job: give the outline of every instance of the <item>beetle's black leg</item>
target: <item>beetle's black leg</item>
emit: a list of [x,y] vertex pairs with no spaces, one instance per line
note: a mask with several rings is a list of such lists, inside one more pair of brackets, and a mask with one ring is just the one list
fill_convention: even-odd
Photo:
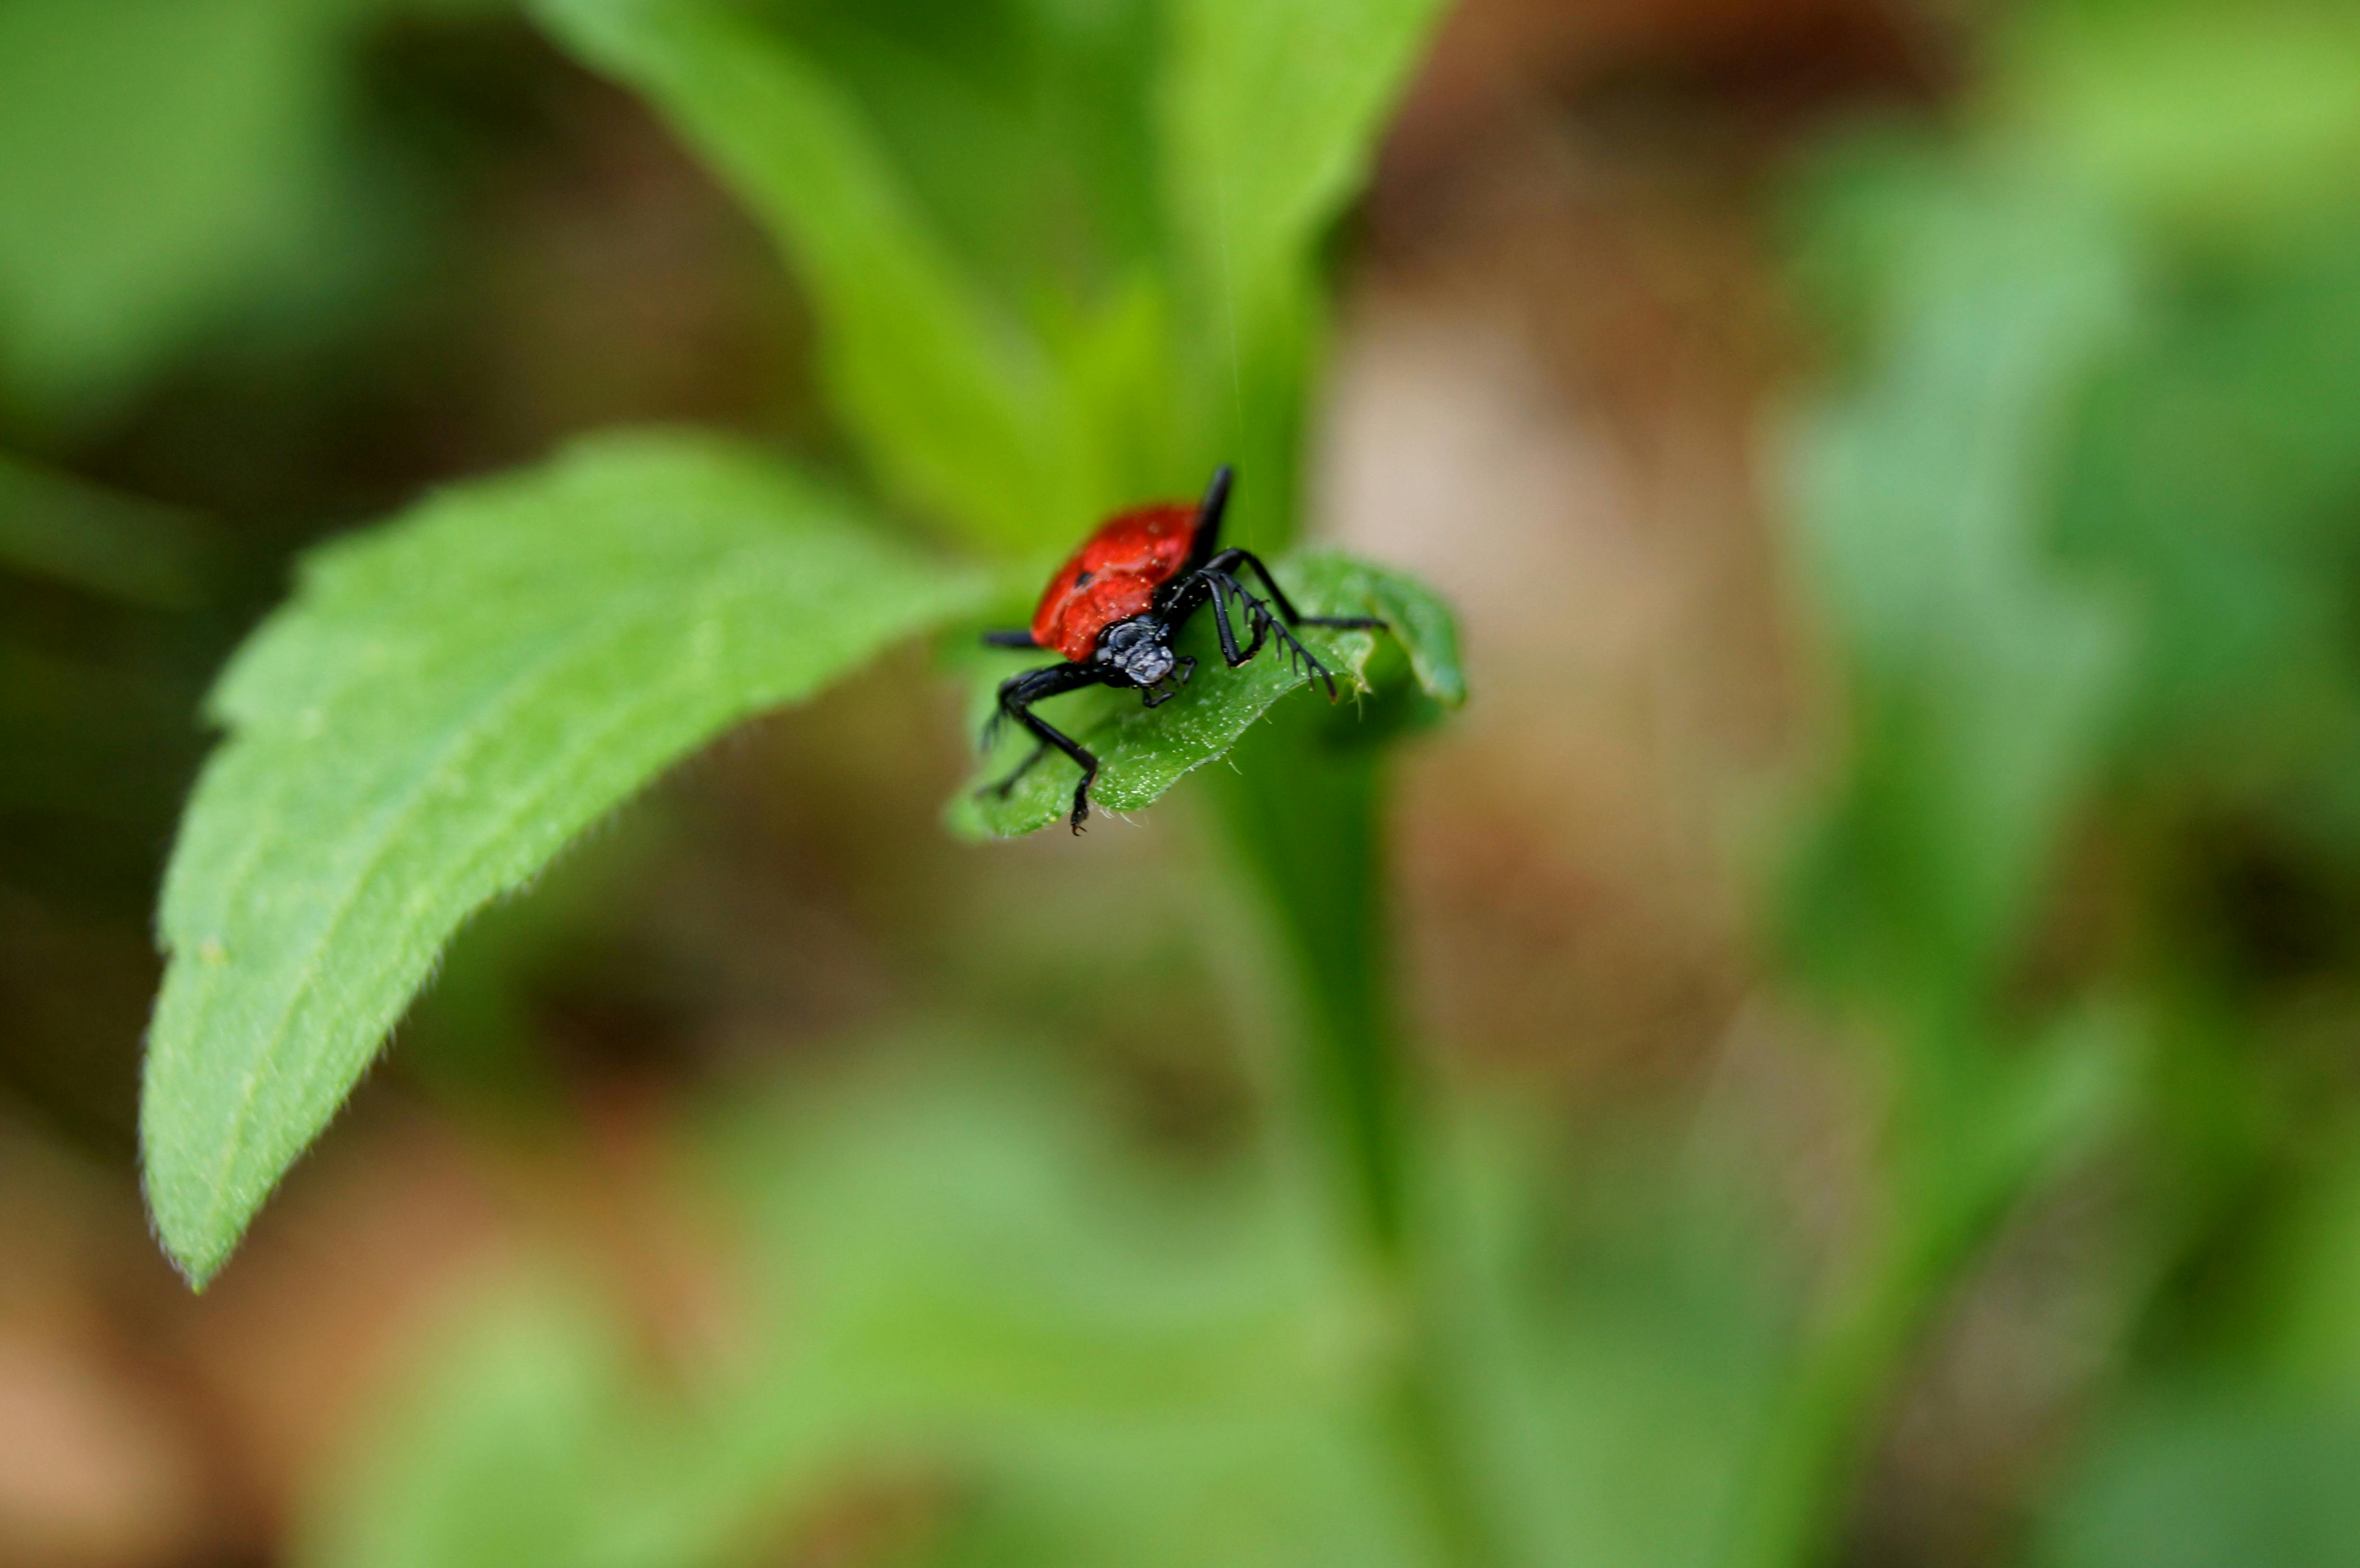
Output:
[[989,630],[981,634],[981,641],[986,647],[1032,649],[1039,647],[1030,628],[1012,628],[1001,630]]
[[[1324,682],[1332,702],[1339,695],[1332,672],[1295,636],[1284,618],[1225,572],[1207,568],[1207,574],[1242,600],[1256,627],[1251,648],[1260,648],[1265,633],[1276,638],[1286,653],[1287,659],[1309,678]],[[1244,552],[1223,552],[1240,555]]]
[[1225,659],[1233,667],[1240,662],[1235,637],[1211,574],[1196,569],[1174,579],[1159,590],[1154,610],[1163,619],[1169,636],[1175,639],[1191,618],[1209,604],[1214,607],[1217,629],[1221,641]]
[[1217,602],[1224,591],[1238,600],[1251,634],[1240,656],[1231,660],[1232,665],[1252,659],[1264,645],[1269,636],[1271,623],[1267,613],[1233,576],[1226,572],[1214,572],[1209,574]]
[[[1044,747],[1054,746],[1073,760],[1083,771],[1076,789],[1070,824],[1078,834],[1088,813],[1087,790],[1098,768],[1098,759],[1077,743],[1032,712],[1032,704],[1051,696],[1091,685],[1109,683],[1107,670],[1078,663],[1065,663],[1042,668],[1009,678],[999,689],[997,713],[1026,728]],[[996,788],[1003,793],[1037,762],[1043,753],[1039,749]]]
[[[1240,650],[1225,593],[1225,579],[1219,574],[1208,572],[1204,575],[1205,591],[1212,609],[1217,637],[1225,663],[1231,668],[1240,667],[1251,658],[1254,649],[1251,648]],[[1258,627],[1255,633],[1255,642],[1259,644],[1260,635]]]
[[1249,611],[1248,620],[1254,631],[1251,643],[1240,648],[1226,593],[1235,593],[1243,604],[1249,597],[1229,574],[1202,568],[1173,582],[1160,611],[1174,637],[1198,610],[1209,604],[1213,610],[1217,636],[1225,662],[1233,669],[1249,660],[1262,644],[1264,633]]
[[1225,550],[1207,566],[1211,570],[1227,572],[1234,576],[1240,569],[1249,567],[1262,579],[1281,615],[1289,625],[1311,625],[1334,629],[1361,629],[1390,630],[1388,624],[1380,618],[1364,616],[1310,616],[1302,615],[1259,556],[1242,549]]

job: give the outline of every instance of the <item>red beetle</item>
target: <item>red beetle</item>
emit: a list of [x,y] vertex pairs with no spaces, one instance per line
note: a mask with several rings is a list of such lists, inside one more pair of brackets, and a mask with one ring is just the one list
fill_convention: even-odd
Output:
[[[1222,657],[1230,668],[1241,666],[1272,637],[1335,697],[1338,691],[1331,672],[1292,634],[1292,626],[1384,629],[1384,622],[1368,617],[1302,616],[1258,556],[1240,549],[1220,549],[1218,538],[1233,476],[1226,464],[1216,472],[1200,504],[1162,503],[1119,514],[1094,531],[1052,579],[1027,629],[987,633],[990,646],[1044,648],[1062,654],[1065,661],[1013,676],[1001,684],[986,744],[1001,721],[1012,719],[1040,742],[1022,765],[989,790],[1002,797],[1054,746],[1080,767],[1070,822],[1078,833],[1088,813],[1087,792],[1098,768],[1098,757],[1032,712],[1032,704],[1053,695],[1098,684],[1141,689],[1149,708],[1169,700],[1195,671],[1195,659],[1174,652],[1173,640],[1196,611],[1210,604]],[[1267,601],[1248,591],[1238,574],[1250,568],[1269,593]],[[1240,646],[1232,613],[1242,613],[1251,629],[1251,640]]]

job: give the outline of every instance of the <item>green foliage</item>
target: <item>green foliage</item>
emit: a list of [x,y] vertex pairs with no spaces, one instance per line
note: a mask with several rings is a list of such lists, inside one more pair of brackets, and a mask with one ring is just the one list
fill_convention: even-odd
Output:
[[0,455],[0,566],[62,582],[126,602],[166,608],[186,608],[199,598],[205,572],[201,540],[186,518],[166,508],[110,494]]
[[[216,1269],[274,1181],[333,1114],[459,923],[486,900],[522,884],[577,832],[678,757],[747,713],[804,695],[898,637],[933,626],[976,600],[976,583],[865,533],[842,506],[719,448],[672,441],[586,448],[541,474],[452,495],[387,534],[323,554],[296,600],[241,653],[214,703],[232,734],[192,801],[164,894],[163,937],[172,959],[155,1018],[142,1113],[150,1197],[165,1244],[199,1282]],[[707,0],[545,0],[543,18],[587,59],[646,91],[770,226],[819,310],[828,379],[847,424],[889,486],[986,546],[1027,560],[1077,535],[1102,508],[1203,471],[1202,442],[1174,441],[1194,360],[1174,353],[1172,299],[1213,297],[1187,269],[1210,252],[1164,246],[1151,165],[1193,168],[1204,125],[1154,143],[1142,95],[1108,90],[1110,62],[1141,85],[1159,78],[1142,12],[1098,25],[1054,8],[858,14],[786,5],[763,14]],[[1390,5],[1364,31],[1341,25],[1352,7],[1305,8],[1326,31],[1208,19],[1184,97],[1200,109],[1281,86],[1306,43],[1349,33],[1349,84],[1291,96],[1280,125],[1294,170],[1257,193],[1276,204],[1253,228],[1248,278],[1286,271],[1297,297],[1247,321],[1251,333],[1300,344],[1316,231],[1345,197],[1424,9]],[[1120,743],[1109,803],[1137,805],[1223,749],[1290,684],[1266,659],[1219,704],[1201,696]],[[1399,579],[1332,566],[1338,594],[1396,609],[1429,686],[1457,693],[1447,616]],[[960,197],[1004,157],[1024,198],[999,208]],[[1078,274],[1048,217],[1081,214]],[[1356,678],[1371,648],[1364,636],[1333,650]],[[1261,488],[1285,500],[1292,472],[1273,461]],[[1023,795],[988,826],[1013,832],[1033,799]],[[1323,59],[1305,80],[1340,81]]]
[[2074,1485],[2031,1559],[2036,1568],[2236,1568],[2266,1563],[2289,1568],[2342,1568],[2360,1551],[2360,1495],[2350,1483],[2360,1460],[2360,1411],[2233,1393],[2185,1390],[2132,1411],[2109,1435],[2101,1458]]
[[[1858,141],[1816,170],[1801,269],[1851,353],[1847,382],[1807,421],[1795,449],[1798,572],[1830,631],[1846,702],[1841,759],[1804,833],[1782,911],[1786,951],[1824,994],[1864,1022],[1887,1120],[1881,1174],[1896,1198],[1853,1314],[1819,1326],[1799,1377],[1798,1411],[1872,1405],[1985,1234],[2073,1155],[2134,1127],[2189,1158],[2146,1224],[2194,1249],[2235,1192],[2266,1180],[2259,1105],[2296,1120],[2269,965],[2225,942],[2202,891],[2218,843],[2295,847],[2332,880],[2360,863],[2360,799],[2349,783],[2360,729],[2350,582],[2360,497],[2360,393],[2348,348],[2360,303],[2348,167],[2360,125],[2351,17],[2325,6],[2098,4],[2030,6],[1999,35],[1997,75],[1951,139]],[[2145,1401],[2103,1432],[2089,1477],[2061,1501],[2041,1563],[2348,1561],[2349,1519],[2322,1489],[2347,1466],[2346,1410],[2294,1411],[2249,1387],[2261,1354],[2212,1344],[2193,1376],[2241,1392],[2162,1415]],[[1857,1421],[1802,1415],[1793,1429],[1830,1456],[1772,1483],[1797,1495],[1835,1486],[1861,1453]],[[1754,1560],[1792,1561],[1833,1522],[1787,1515]],[[2178,1387],[2192,1369],[2164,1366],[2132,1379]]]
[[2360,154],[2360,22],[2346,6],[2288,0],[2231,5],[2209,0],[2164,0],[2154,5],[2053,5],[2025,7],[2000,40],[2005,72],[1993,93],[1992,132],[2012,159],[2043,168],[2052,179],[2114,199],[2172,240],[2243,248],[2280,245],[2322,206],[2344,200],[2352,160]]
[[[782,1522],[871,1455],[978,1478],[950,1534],[969,1560],[1192,1562],[1415,1561],[1426,1519],[1402,1495],[1383,1388],[1398,1359],[1381,1334],[1338,1367],[1327,1328],[1396,1311],[1348,1274],[1307,1279],[1300,1217],[1264,1200],[1202,1257],[1126,1241],[1185,1221],[1079,1175],[1068,1118],[976,1092],[912,1111],[841,1110],[845,1136],[742,1186],[780,1203],[751,1216],[758,1260],[791,1256],[823,1286],[776,1313],[756,1364],[683,1400],[661,1394],[596,1313],[527,1290],[452,1345],[374,1462],[394,1490],[366,1488],[321,1538],[327,1561],[361,1563],[705,1560]],[[1295,449],[1317,334],[1316,245],[1365,167],[1367,146],[1433,7],[1316,5],[1146,8],[730,5],[705,0],[546,0],[539,13],[584,58],[646,93],[770,228],[822,321],[824,373],[847,430],[885,487],[1027,574],[1113,505],[1190,485],[1220,455],[1240,458],[1273,538],[1292,526]],[[539,471],[457,489],[309,561],[296,595],[239,653],[213,702],[228,734],[191,802],[162,899],[169,968],[152,1027],[141,1122],[150,1202],[164,1244],[197,1284],[216,1271],[273,1184],[332,1116],[457,929],[672,761],[748,713],[803,697],[896,639],[980,610],[985,583],[882,536],[843,502],[727,445],[680,436],[589,443]],[[1401,670],[1370,736],[1418,706],[1463,697],[1449,616],[1428,593],[1380,570],[1322,556],[1289,567],[1311,607],[1385,615],[1400,640],[1342,633],[1319,647],[1357,687],[1375,661]],[[1108,804],[1136,806],[1228,748],[1299,679],[1269,656],[1109,738]],[[1026,830],[1050,770],[977,830]],[[1360,812],[1324,830],[1361,839],[1374,820]]]
[[594,1568],[595,1564],[698,1561],[711,1520],[680,1466],[694,1455],[689,1412],[653,1384],[619,1331],[572,1281],[536,1279],[476,1302],[432,1345],[423,1375],[351,1466],[371,1475],[373,1484],[317,1526],[305,1555],[311,1561],[361,1568]]
[[1266,1180],[1187,1191],[1148,1181],[1094,1129],[1073,1096],[1028,1075],[922,1056],[853,1085],[756,1099],[718,1126],[701,1163],[725,1210],[749,1332],[737,1356],[690,1369],[685,1396],[665,1400],[620,1352],[621,1332],[581,1323],[578,1305],[491,1302],[374,1453],[363,1455],[319,1531],[318,1568],[734,1560],[806,1539],[831,1488],[851,1484],[900,1491],[942,1563],[1420,1563],[1416,1530],[1393,1489],[1367,1384],[1384,1328]]
[[142,1126],[149,1197],[160,1236],[194,1281],[213,1273],[275,1181],[333,1113],[460,922],[486,900],[521,886],[573,837],[673,761],[744,716],[804,696],[885,647],[975,603],[977,581],[880,537],[847,504],[723,443],[641,436],[587,444],[541,471],[451,492],[392,528],[326,550],[308,563],[298,595],[241,652],[213,697],[213,713],[231,732],[191,800],[166,884],[160,925],[171,958],[149,1040]]
[[1002,548],[1077,534],[1090,515],[1091,498],[1073,492],[1090,473],[1071,379],[1055,376],[1041,347],[989,300],[942,243],[846,93],[786,40],[725,5],[694,0],[550,0],[543,16],[594,63],[615,72],[654,99],[772,230],[822,314],[825,366],[839,409],[886,481],[905,495]]
[[[1103,811],[1124,811],[1149,806],[1189,772],[1226,756],[1249,728],[1284,697],[1310,682],[1307,673],[1273,645],[1236,671],[1223,665],[1208,612],[1193,621],[1181,647],[1197,660],[1197,673],[1177,697],[1150,711],[1134,693],[1100,689],[1073,694],[1043,710],[1102,762],[1091,798]],[[1306,615],[1375,617],[1386,621],[1408,656],[1408,670],[1427,699],[1455,707],[1465,699],[1455,628],[1448,607],[1408,577],[1321,551],[1277,565],[1279,579]],[[990,788],[1031,754],[1032,738],[1011,724],[967,789],[951,801],[948,817],[953,830],[969,837],[1015,836],[1066,821],[1076,771],[1069,760],[1054,755],[1031,769],[1004,797]],[[1301,634],[1306,645],[1334,672],[1344,699],[1358,704],[1383,637],[1379,633],[1306,627]],[[979,669],[974,708],[978,724],[990,713],[993,692],[1013,661],[996,658]],[[1017,656],[1037,666],[1041,654]]]
[[645,92],[773,230],[821,315],[830,381],[847,421],[881,480],[983,543],[1038,556],[1072,539],[1112,506],[1191,486],[1219,460],[1240,464],[1241,535],[1272,543],[1292,531],[1300,419],[1319,324],[1315,246],[1364,174],[1370,143],[1437,7],[1435,0],[1295,0],[1260,5],[1187,0],[1160,20],[1143,5],[1112,5],[1093,15],[1041,0],[979,5],[730,5],[724,0],[540,0],[540,15],[583,58]]
[[2119,242],[2079,209],[2018,191],[1967,188],[1923,202],[1887,257],[1877,363],[1805,428],[1797,449],[1798,541],[1824,616],[1840,643],[1858,728],[1850,777],[1818,831],[1797,886],[1787,928],[1815,966],[1851,966],[1854,982],[1928,995],[1986,985],[2025,920],[2054,843],[2096,765],[2103,715],[2123,660],[2126,630],[2100,596],[2059,578],[2048,562],[2042,516],[2065,411],[2121,327],[2127,288]]
[[[467,1325],[422,1347],[424,1375],[400,1378],[382,1439],[349,1462],[313,1531],[312,1568],[747,1561],[807,1548],[845,1489],[901,1501],[896,1528],[852,1547],[857,1560],[1041,1564],[1447,1564],[1459,1560],[1419,1519],[1412,1463],[1387,1422],[1386,1364],[1402,1324],[1289,1186],[1283,1162],[1247,1158],[1184,1181],[1141,1160],[1066,1083],[1013,1065],[1009,1050],[961,1042],[956,1055],[891,1053],[848,1083],[795,1076],[735,1105],[702,1129],[690,1165],[715,1207],[737,1334],[653,1367],[605,1294],[587,1285],[487,1290]],[[1731,1172],[1667,1182],[1627,1152],[1588,1154],[1574,1179],[1552,1179],[1532,1137],[1500,1117],[1470,1116],[1458,1127],[1445,1190],[1466,1321],[1481,1325],[1452,1416],[1476,1425],[1488,1498],[1507,1522],[1508,1561],[1675,1568],[1713,1561],[1775,1382],[1784,1324],[1759,1226]]]
[[0,9],[0,146],[17,149],[0,162],[0,388],[42,406],[71,410],[107,401],[201,329],[322,254],[317,244],[330,188],[337,45],[355,0],[158,0],[100,5],[87,0],[16,0]]
[[[1995,1229],[2092,1149],[2135,1138],[2172,1178],[2130,1194],[2140,1240],[2118,1402],[2034,1535],[2043,1568],[2348,1560],[2360,1355],[2355,1160],[2295,1017],[2344,1018],[2360,953],[2277,950],[2220,910],[2215,862],[2276,852],[2315,899],[2359,883],[2360,243],[2360,27],[2333,5],[2067,0],[2006,16],[1955,112],[1819,166],[1804,255],[1841,365],[1788,439],[1794,575],[1831,664],[1839,722],[1765,944],[1841,1018],[1867,1140],[1862,1224],[1798,1320],[1733,1225],[1628,1197],[1607,1240],[1550,1208],[1551,1179],[1477,1136],[1445,1146],[1394,1020],[1375,744],[1463,693],[1448,615],[1415,584],[1333,556],[1284,565],[1309,608],[1384,615],[1398,635],[1311,635],[1355,692],[1328,713],[1273,652],[1231,673],[1196,626],[1197,682],[1166,709],[1101,691],[1053,710],[1108,759],[1100,803],[1133,810],[1198,768],[1264,922],[1246,920],[1286,1048],[1280,1151],[1173,1192],[1103,1147],[1070,1098],[931,1062],[863,1091],[742,1107],[715,1141],[744,1339],[653,1367],[622,1311],[577,1280],[513,1290],[438,1347],[319,1534],[323,1564],[707,1563],[776,1554],[850,1486],[912,1498],[930,1560],[956,1563],[1825,1562],[1896,1386]],[[459,925],[706,736],[1020,591],[1104,510],[1240,466],[1240,534],[1268,549],[1288,539],[1325,317],[1320,253],[1437,5],[1415,0],[537,0],[552,36],[650,101],[770,231],[815,312],[836,411],[878,486],[992,561],[995,580],[926,558],[796,478],[716,442],[632,437],[451,495],[324,554],[232,670],[215,705],[230,733],[191,807],[162,911],[169,959],[143,1109],[151,1197],[165,1242],[200,1282],[345,1094]],[[374,0],[16,0],[0,11],[1,388],[43,411],[103,408],[193,335],[321,256],[342,44]],[[146,607],[186,604],[205,564],[165,520],[16,466],[0,471],[0,552],[17,569]],[[127,705],[117,687],[11,639],[0,694],[20,736]],[[1012,835],[1062,820],[1072,775],[1054,757],[1006,800],[955,800],[959,832]],[[45,756],[0,778],[12,809],[95,793]],[[2285,1201],[2267,1279],[2240,1281],[2239,1215]]]
[[1313,254],[1321,234],[1363,180],[1382,117],[1442,8],[1433,0],[1184,0],[1171,8],[1171,56],[1163,79],[1164,180],[1175,235],[1175,275],[1190,329],[1184,344],[1197,368],[1189,387],[1200,440],[1226,452],[1256,485],[1240,490],[1238,517],[1245,538],[1286,537],[1306,397],[1325,323]]

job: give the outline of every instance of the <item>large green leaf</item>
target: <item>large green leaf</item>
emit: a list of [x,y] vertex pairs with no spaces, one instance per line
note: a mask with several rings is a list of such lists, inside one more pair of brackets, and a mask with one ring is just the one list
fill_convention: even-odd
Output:
[[973,604],[975,581],[877,536],[844,504],[729,445],[683,437],[637,436],[590,442],[546,468],[434,497],[400,523],[322,551],[307,565],[298,593],[243,649],[214,696],[214,713],[232,733],[200,780],[168,873],[160,920],[170,963],[151,1029],[142,1130],[150,1201],[162,1240],[196,1282],[213,1273],[279,1175],[333,1113],[455,929],[476,907],[524,883],[584,827],[693,747],[748,713],[802,697],[898,639]]
[[[1273,705],[1310,681],[1275,645],[1236,670],[1224,666],[1206,613],[1194,620],[1181,645],[1197,659],[1196,672],[1177,697],[1150,711],[1134,692],[1100,688],[1054,700],[1041,713],[1098,757],[1102,766],[1090,797],[1099,810],[1123,812],[1151,804],[1186,774],[1223,757]],[[1305,627],[1301,639],[1333,672],[1347,702],[1371,690],[1371,667],[1389,639],[1408,655],[1404,674],[1431,701],[1454,707],[1466,697],[1453,617],[1437,595],[1409,578],[1330,552],[1317,552],[1276,565],[1281,581],[1306,614],[1341,616],[1372,615],[1387,622],[1391,634]],[[990,788],[1027,757],[1033,742],[1011,724],[1003,733],[970,787],[952,801],[948,815],[953,830],[970,837],[1018,836],[1065,820],[1077,774],[1070,761],[1053,754],[1002,797]],[[1022,663],[997,659],[980,672],[977,722],[989,713],[989,690]]]

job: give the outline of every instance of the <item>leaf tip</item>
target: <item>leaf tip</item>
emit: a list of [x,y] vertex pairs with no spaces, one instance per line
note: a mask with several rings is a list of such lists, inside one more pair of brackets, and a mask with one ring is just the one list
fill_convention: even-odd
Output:
[[259,1202],[241,1204],[234,1194],[206,1191],[206,1183],[189,1181],[184,1158],[175,1151],[169,1133],[155,1124],[152,1102],[143,1105],[141,1130],[141,1185],[149,1232],[158,1248],[194,1293],[202,1293],[228,1261],[246,1230]]
[[151,1176],[143,1181],[150,1231],[161,1252],[194,1294],[202,1294],[227,1261],[243,1232],[243,1224],[225,1228],[217,1223],[195,1224],[177,1215]]

